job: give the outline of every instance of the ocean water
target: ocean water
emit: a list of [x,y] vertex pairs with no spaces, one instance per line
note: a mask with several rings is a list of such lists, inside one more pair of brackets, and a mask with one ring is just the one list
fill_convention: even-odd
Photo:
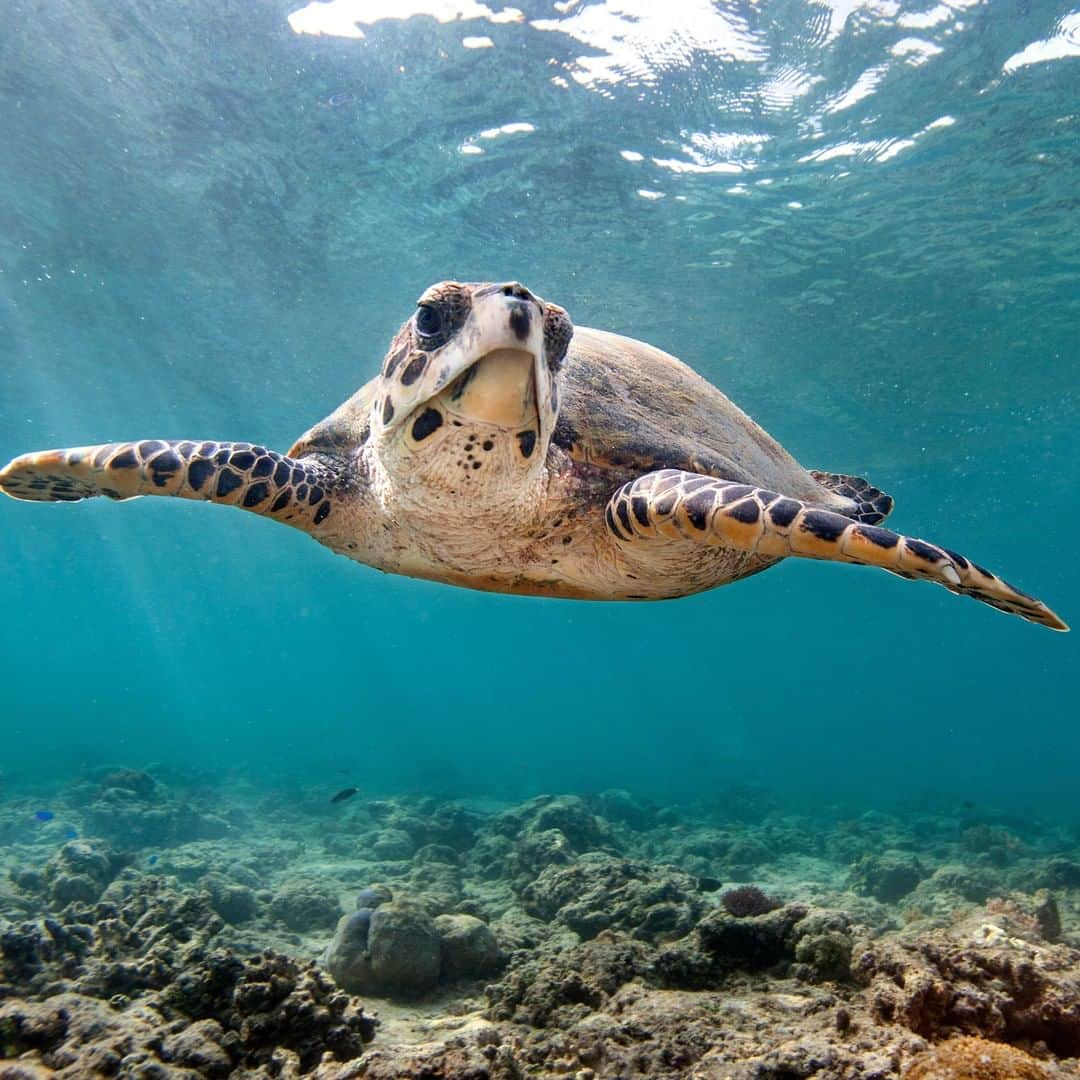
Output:
[[[146,437],[244,439],[282,449],[375,374],[389,340],[425,287],[440,279],[521,281],[586,324],[644,339],[681,357],[724,390],[809,467],[862,474],[897,498],[893,526],[962,551],[1045,600],[1067,620],[1080,618],[1077,407],[1080,307],[1080,10],[1036,0],[841,0],[777,3],[620,0],[477,2],[338,0],[328,3],[10,1],[0,47],[0,460],[34,449]],[[713,801],[734,811],[755,791],[791,808],[986,805],[1074,824],[1080,819],[1077,640],[874,570],[791,560],[757,578],[685,600],[649,604],[574,603],[487,595],[376,573],[255,516],[177,500],[47,506],[0,500],[0,709],[4,790],[41,795],[108,764],[213,782],[511,799],[619,787],[666,802]]]

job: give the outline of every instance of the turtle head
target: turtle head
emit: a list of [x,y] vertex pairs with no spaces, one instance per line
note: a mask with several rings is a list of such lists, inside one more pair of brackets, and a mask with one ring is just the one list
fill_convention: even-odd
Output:
[[371,405],[370,423],[373,440],[386,464],[404,462],[423,473],[425,463],[438,463],[440,473],[466,472],[477,484],[490,475],[512,476],[536,468],[545,459],[559,408],[559,374],[574,329],[564,309],[543,301],[517,282],[494,284],[444,282],[428,288],[418,300],[416,310],[394,338],[383,365],[381,379]]

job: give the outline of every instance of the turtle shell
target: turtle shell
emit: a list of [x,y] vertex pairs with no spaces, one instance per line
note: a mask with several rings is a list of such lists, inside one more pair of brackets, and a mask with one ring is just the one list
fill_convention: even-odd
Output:
[[584,327],[576,327],[560,380],[560,412],[552,441],[575,460],[623,474],[637,475],[662,468],[678,468],[761,487],[829,507],[838,503],[837,496],[820,485],[787,451],[721,392],[680,360],[650,345],[619,335]]

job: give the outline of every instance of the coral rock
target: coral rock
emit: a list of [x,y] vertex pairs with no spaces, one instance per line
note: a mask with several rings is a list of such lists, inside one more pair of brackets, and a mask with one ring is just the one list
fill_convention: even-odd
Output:
[[466,914],[444,914],[436,917],[435,924],[441,943],[441,974],[447,979],[464,978],[486,975],[498,970],[506,960],[490,927],[480,919]]
[[380,994],[392,997],[408,998],[422,994],[437,985],[441,964],[441,944],[434,920],[422,906],[407,899],[399,899],[381,905],[373,911],[362,909],[341,919],[325,955],[326,966],[339,985],[351,992]]
[[1050,1073],[1042,1064],[1028,1054],[1010,1046],[986,1041],[980,1038],[960,1036],[933,1048],[913,1059],[904,1076],[904,1080],[1048,1080]]

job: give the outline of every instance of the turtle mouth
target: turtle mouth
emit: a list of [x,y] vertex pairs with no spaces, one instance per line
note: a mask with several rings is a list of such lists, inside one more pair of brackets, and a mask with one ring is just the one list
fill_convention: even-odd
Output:
[[505,429],[513,429],[540,424],[537,401],[536,358],[526,349],[498,348],[482,355],[448,386],[442,397],[448,411],[468,420],[485,423]]

